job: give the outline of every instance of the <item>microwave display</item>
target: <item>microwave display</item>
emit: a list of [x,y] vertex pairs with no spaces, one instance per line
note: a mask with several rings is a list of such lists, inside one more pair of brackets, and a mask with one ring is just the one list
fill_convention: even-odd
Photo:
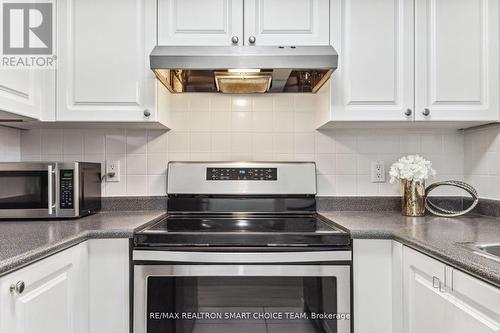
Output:
[[73,190],[74,182],[74,170],[60,170],[60,209],[74,209],[74,188]]

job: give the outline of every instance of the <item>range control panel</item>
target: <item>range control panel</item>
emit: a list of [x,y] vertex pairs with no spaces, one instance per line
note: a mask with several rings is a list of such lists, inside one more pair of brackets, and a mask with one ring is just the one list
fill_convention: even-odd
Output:
[[258,181],[277,181],[277,168],[206,168],[206,180],[218,181],[233,180]]
[[60,209],[74,209],[74,196],[73,192],[74,182],[74,170],[60,170]]

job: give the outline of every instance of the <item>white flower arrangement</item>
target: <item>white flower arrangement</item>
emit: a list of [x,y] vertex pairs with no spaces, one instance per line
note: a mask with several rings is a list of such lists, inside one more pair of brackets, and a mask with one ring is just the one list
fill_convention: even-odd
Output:
[[399,160],[391,165],[389,174],[391,178],[390,180],[391,184],[401,180],[406,180],[419,182],[427,179],[431,176],[435,177],[436,171],[432,167],[432,163],[429,161],[418,155],[409,155],[399,159]]

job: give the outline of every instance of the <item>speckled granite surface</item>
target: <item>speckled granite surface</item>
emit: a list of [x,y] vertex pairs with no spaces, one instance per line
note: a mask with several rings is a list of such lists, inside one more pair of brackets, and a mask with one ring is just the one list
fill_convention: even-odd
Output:
[[387,211],[383,212],[351,211],[324,211],[320,214],[340,227],[349,231],[353,239],[393,239],[462,270],[500,287],[500,262],[473,252],[459,243],[472,242],[487,243],[500,242],[500,219],[476,215],[471,215],[455,218],[443,218],[432,216],[417,218],[404,217],[398,212]]
[[132,238],[134,232],[147,224],[156,220],[164,215],[164,211],[124,211],[120,212],[103,212],[79,219],[50,221],[0,221],[0,275],[4,275],[10,271],[21,267],[34,261],[91,238]]

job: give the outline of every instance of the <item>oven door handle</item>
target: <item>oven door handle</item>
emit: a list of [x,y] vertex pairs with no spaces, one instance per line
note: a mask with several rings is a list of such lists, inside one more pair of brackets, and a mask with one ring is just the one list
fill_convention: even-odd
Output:
[[147,261],[177,263],[225,263],[223,264],[232,263],[238,264],[247,263],[278,263],[282,264],[289,263],[308,263],[321,262],[344,261],[352,261],[352,251],[320,251],[298,252],[244,252],[240,253],[228,252],[199,252],[177,251],[134,250],[133,255],[133,261]]
[[48,168],[48,214],[51,215],[53,214],[55,208],[54,197],[55,177],[55,171],[52,165],[48,165],[47,170]]

